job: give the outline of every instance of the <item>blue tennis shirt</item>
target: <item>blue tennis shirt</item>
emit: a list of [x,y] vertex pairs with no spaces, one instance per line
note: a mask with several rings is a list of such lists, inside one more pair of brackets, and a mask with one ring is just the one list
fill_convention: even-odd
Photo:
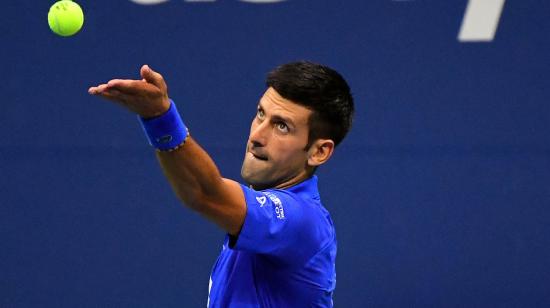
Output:
[[286,189],[272,189],[257,191],[242,185],[245,197],[247,209],[244,224],[238,237],[226,236],[221,253],[213,268],[210,281],[208,307],[236,307],[240,308],[257,307],[332,307],[332,296],[336,281],[335,263],[337,244],[333,223],[327,210],[322,206],[317,186],[317,177],[314,176],[305,181]]

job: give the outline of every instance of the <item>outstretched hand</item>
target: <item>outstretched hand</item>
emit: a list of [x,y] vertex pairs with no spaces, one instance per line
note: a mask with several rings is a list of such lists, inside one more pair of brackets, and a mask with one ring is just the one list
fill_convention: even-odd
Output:
[[170,106],[167,90],[167,86],[161,74],[152,70],[149,66],[143,65],[140,70],[142,80],[120,79],[114,79],[109,81],[105,84],[101,84],[95,87],[90,87],[88,93],[92,95],[97,95],[109,100],[113,101],[121,105],[144,118],[149,118],[159,116],[168,110]]

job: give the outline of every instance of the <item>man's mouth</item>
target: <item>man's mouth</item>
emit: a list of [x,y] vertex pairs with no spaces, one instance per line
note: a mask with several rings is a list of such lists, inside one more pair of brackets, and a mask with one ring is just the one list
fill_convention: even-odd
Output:
[[266,161],[268,160],[266,156],[256,154],[252,152],[249,152],[254,158],[259,160]]

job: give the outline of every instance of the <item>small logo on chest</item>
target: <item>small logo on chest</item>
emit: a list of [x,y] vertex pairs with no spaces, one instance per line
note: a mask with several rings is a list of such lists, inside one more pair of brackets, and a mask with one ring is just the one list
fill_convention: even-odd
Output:
[[263,207],[265,205],[266,201],[266,196],[262,196],[260,197],[256,197],[256,200],[260,203],[260,207]]

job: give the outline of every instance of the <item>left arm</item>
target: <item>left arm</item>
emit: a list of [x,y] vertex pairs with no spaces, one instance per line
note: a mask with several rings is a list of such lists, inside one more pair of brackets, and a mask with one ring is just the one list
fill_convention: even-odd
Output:
[[[243,191],[238,183],[228,179],[222,178],[216,166],[208,154],[189,136],[184,145],[171,152],[157,152],[157,156],[164,173],[176,194],[183,203],[215,223],[232,235],[237,235],[242,227],[246,213],[246,205]],[[117,103],[144,118],[150,118],[157,117],[165,113],[170,108],[170,101],[168,97],[167,86],[161,74],[154,71],[144,65],[141,69],[142,80],[130,80],[114,79],[105,84],[90,88],[88,92],[93,95],[97,95]]]

